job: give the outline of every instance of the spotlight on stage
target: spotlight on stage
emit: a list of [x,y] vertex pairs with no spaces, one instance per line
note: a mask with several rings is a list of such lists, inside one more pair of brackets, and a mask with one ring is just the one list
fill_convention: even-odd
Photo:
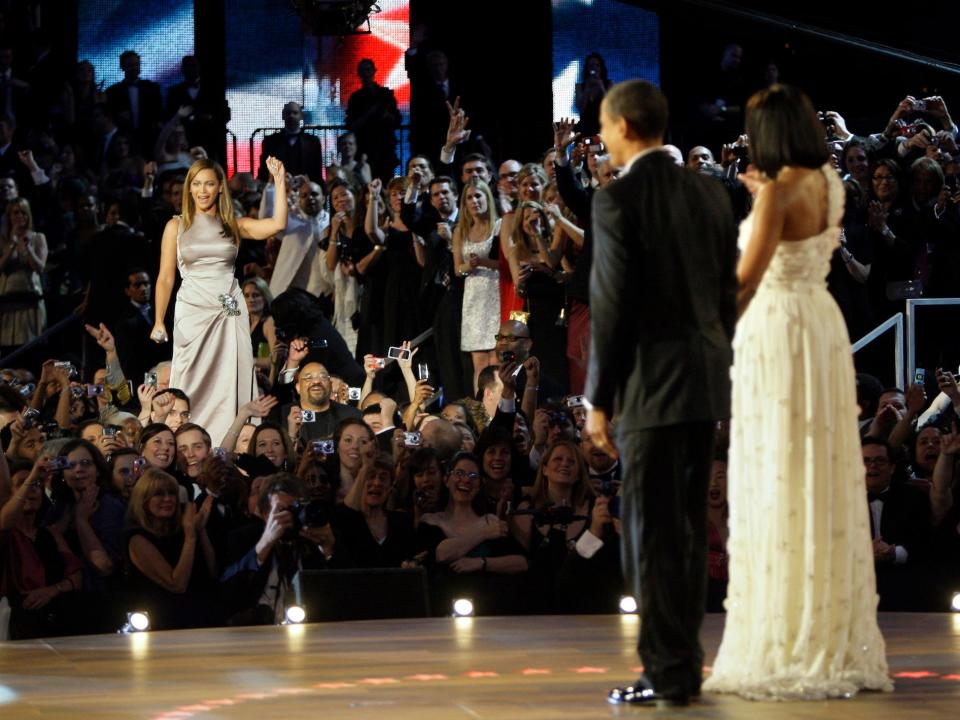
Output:
[[621,596],[619,603],[619,611],[623,614],[633,614],[637,613],[638,605],[635,599],[631,596]]
[[150,627],[150,621],[148,613],[142,610],[135,610],[127,613],[127,622],[122,626],[118,632],[120,634],[129,634],[148,631]]
[[306,611],[302,606],[296,605],[291,605],[286,609],[283,624],[286,625],[296,625],[304,623],[306,619]]
[[960,612],[960,592],[954,592],[951,602],[951,610],[955,612]]
[[469,617],[474,615],[475,608],[473,603],[470,599],[464,598],[458,598],[453,603],[453,617]]

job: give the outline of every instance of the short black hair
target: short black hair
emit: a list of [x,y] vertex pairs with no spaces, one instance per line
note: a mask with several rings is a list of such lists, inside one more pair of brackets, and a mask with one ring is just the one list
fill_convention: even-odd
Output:
[[429,184],[429,189],[431,193],[434,185],[446,183],[450,185],[451,189],[455,194],[459,194],[458,186],[455,180],[448,176],[444,175],[440,175],[432,178]]
[[666,132],[669,115],[668,103],[665,97],[656,86],[646,80],[630,80],[613,85],[606,93],[603,102],[607,114],[612,118],[624,118],[629,126],[637,136],[643,139],[662,139]]
[[190,397],[183,391],[176,388],[169,388],[158,391],[155,395],[153,399],[165,393],[173,395],[174,398],[182,400],[186,402],[189,410],[191,406]]
[[800,89],[784,84],[775,84],[756,93],[748,100],[746,111],[746,130],[749,138],[751,159],[755,166],[773,179],[784,166],[796,166],[813,169],[821,168],[828,160],[830,152],[826,143],[823,127],[809,98]]
[[864,447],[874,445],[885,447],[888,459],[892,459],[892,448],[888,441],[880,437],[874,436],[864,436],[861,441],[861,446]]

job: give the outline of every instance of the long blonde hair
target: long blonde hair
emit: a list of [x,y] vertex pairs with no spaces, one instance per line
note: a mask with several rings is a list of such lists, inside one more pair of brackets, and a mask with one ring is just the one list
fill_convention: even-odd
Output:
[[208,158],[203,158],[194,162],[189,169],[183,184],[182,201],[183,232],[189,229],[193,222],[196,212],[196,207],[190,189],[193,180],[202,170],[209,170],[213,171],[220,186],[217,204],[218,215],[223,227],[223,236],[232,238],[235,243],[239,244],[240,239],[238,226],[226,176],[222,167],[215,161]]
[[2,237],[5,242],[10,242],[12,234],[12,224],[10,220],[10,210],[16,207],[20,209],[26,214],[27,220],[27,235],[32,235],[34,230],[32,213],[29,201],[21,197],[9,201],[4,212],[2,231]]
[[151,499],[158,490],[164,489],[171,490],[179,494],[179,485],[173,476],[164,471],[157,468],[148,468],[132,488],[127,511],[127,518],[128,524],[137,525],[159,536],[165,536],[171,534],[180,528],[182,523],[182,511],[178,500],[174,517],[169,520],[159,520],[148,513],[147,507]]
[[[456,228],[460,233],[463,240],[467,240],[469,232],[473,227],[481,222],[486,222],[491,233],[497,220],[496,204],[490,186],[480,178],[471,177],[464,185],[460,198],[458,221]],[[485,218],[475,220],[469,212],[467,206],[467,192],[475,188],[479,190],[486,196],[488,208]]]
[[539,253],[539,248],[534,238],[528,237],[523,228],[523,221],[524,211],[529,208],[534,210],[541,216],[541,232],[545,245],[549,247],[551,227],[549,219],[543,207],[540,203],[532,201],[523,201],[516,207],[515,218],[510,237],[510,248],[519,261],[526,261]]

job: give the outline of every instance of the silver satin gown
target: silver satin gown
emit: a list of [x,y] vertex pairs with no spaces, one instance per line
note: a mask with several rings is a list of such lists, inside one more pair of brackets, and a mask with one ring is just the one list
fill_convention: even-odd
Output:
[[184,391],[191,400],[191,421],[202,426],[209,432],[214,446],[218,446],[238,413],[239,407],[253,399],[256,386],[248,314],[240,286],[233,274],[238,249],[232,238],[222,236],[222,226],[218,217],[198,213],[189,229],[180,233],[177,242],[177,261],[182,280],[176,299],[170,386]]

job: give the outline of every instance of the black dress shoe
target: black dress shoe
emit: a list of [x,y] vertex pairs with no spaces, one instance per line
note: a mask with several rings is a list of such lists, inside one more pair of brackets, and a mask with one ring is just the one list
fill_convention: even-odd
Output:
[[689,705],[689,696],[666,696],[659,693],[647,684],[638,682],[637,685],[613,688],[608,695],[608,702],[612,704],[624,704],[657,707],[679,707]]

